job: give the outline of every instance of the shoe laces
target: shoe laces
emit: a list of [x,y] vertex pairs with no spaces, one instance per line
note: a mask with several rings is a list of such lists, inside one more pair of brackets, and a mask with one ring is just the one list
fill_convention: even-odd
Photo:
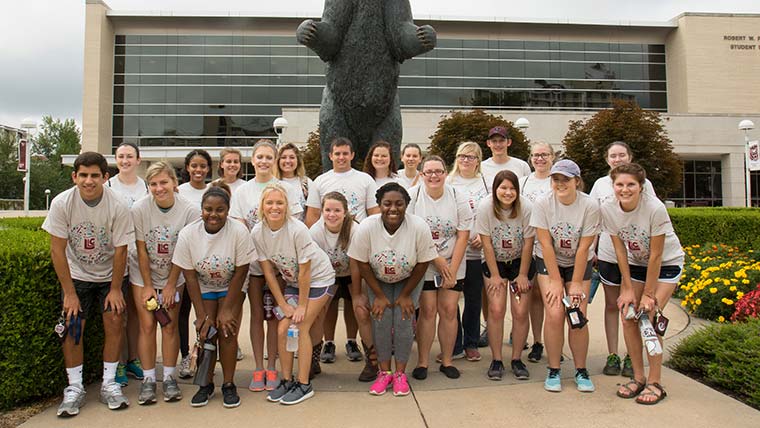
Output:
[[360,351],[357,343],[353,341],[348,341],[347,344],[348,347],[350,352],[355,353],[361,352]]
[[524,363],[520,360],[516,360],[512,363],[516,370],[517,369],[526,369],[526,367]]
[[74,401],[79,395],[83,390],[78,387],[79,386],[69,385],[64,390],[64,401]]
[[493,360],[491,364],[491,370],[499,370],[503,368],[503,362],[498,360]]
[[577,369],[576,372],[576,377],[579,378],[586,380],[589,380],[589,375],[587,369]]
[[616,354],[609,354],[607,358],[607,365],[619,365],[620,363],[620,359],[618,355]]
[[115,382],[111,382],[104,385],[103,384],[102,390],[109,394],[114,395],[121,395],[122,393],[121,386],[119,383]]
[[549,371],[549,377],[559,377],[560,375],[560,369],[556,368],[550,368]]

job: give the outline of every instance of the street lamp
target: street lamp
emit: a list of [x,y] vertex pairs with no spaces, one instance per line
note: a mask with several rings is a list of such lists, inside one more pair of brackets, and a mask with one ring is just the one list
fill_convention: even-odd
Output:
[[529,120],[523,117],[519,117],[514,123],[515,127],[516,127],[521,130],[525,131],[526,130],[530,127],[530,123]]
[[45,189],[44,194],[45,192],[46,198],[46,210],[49,210],[49,200],[51,192],[50,189]]
[[745,179],[746,183],[746,206],[751,208],[751,176],[749,166],[749,139],[748,132],[754,129],[755,125],[751,120],[746,119],[739,122],[738,129],[744,131],[745,143],[745,171],[746,175]]
[[37,129],[37,122],[30,118],[25,118],[19,126],[26,131],[26,136],[28,143],[26,151],[26,171],[24,181],[24,214],[27,218],[29,214],[30,183],[31,161],[31,152],[33,145],[31,134],[32,131]]
[[281,137],[284,131],[288,126],[288,121],[283,117],[277,117],[273,122],[273,127],[274,131],[277,135],[277,147],[281,146]]

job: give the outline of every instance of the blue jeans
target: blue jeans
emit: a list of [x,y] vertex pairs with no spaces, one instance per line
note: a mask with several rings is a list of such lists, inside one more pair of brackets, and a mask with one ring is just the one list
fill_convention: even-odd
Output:
[[482,298],[483,281],[481,260],[466,260],[466,275],[464,281],[464,309],[461,315],[458,308],[457,319],[458,323],[457,336],[454,348],[453,354],[460,354],[466,349],[477,349],[477,345],[480,334]]

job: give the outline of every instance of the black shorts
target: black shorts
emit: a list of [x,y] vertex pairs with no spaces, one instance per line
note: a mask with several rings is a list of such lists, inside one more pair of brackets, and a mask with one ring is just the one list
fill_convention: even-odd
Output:
[[[683,272],[682,266],[672,265],[667,266],[661,266],[657,281],[661,282],[675,284],[677,285]],[[645,282],[647,274],[647,267],[641,266],[630,265],[631,279],[638,282]]]
[[[97,315],[103,313],[106,298],[111,289],[111,282],[90,282],[72,279],[76,294],[80,302],[80,317],[85,320],[88,314],[95,310]],[[121,286],[123,297],[127,299],[127,281],[123,280]],[[109,307],[104,311],[109,312],[113,309]],[[61,297],[63,301],[63,292],[61,292]]]
[[337,286],[337,290],[334,296],[334,300],[336,301],[342,298],[347,301],[351,301],[350,287],[351,283],[351,276],[344,276],[340,277],[336,277],[335,282]]
[[[574,266],[566,267],[558,266],[560,275],[564,282],[568,282],[572,281],[574,270]],[[535,259],[537,273],[543,275],[549,275],[547,270],[543,259],[537,256]],[[583,280],[585,281],[590,280],[591,276],[592,268],[592,261],[588,261],[583,275]]]
[[[497,266],[500,278],[506,279],[513,282],[519,274],[519,271],[521,263],[521,257],[507,262],[501,262],[497,261]],[[536,264],[534,260],[531,260],[527,277],[530,279],[536,274]],[[482,269],[484,277],[490,278],[491,274],[486,262],[482,262]]]
[[610,286],[620,286],[622,279],[618,264],[598,260],[598,270],[600,275],[600,279],[603,284]]
[[[438,291],[444,288],[435,287],[434,281],[423,281],[423,287],[422,291]],[[455,286],[448,290],[462,292],[464,287],[464,279],[461,279],[456,282]]]

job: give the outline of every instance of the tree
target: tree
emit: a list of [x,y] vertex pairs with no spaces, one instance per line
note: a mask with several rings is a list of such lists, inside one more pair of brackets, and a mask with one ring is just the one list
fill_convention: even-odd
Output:
[[319,130],[317,129],[309,134],[307,141],[306,148],[302,151],[304,166],[306,171],[306,175],[312,179],[314,179],[322,173],[322,169]]
[[17,153],[17,135],[13,132],[7,132],[0,129],[0,199],[23,199],[23,173],[16,171],[18,158]]
[[483,151],[483,159],[491,157],[491,152],[486,143],[488,131],[495,126],[504,126],[508,131],[512,140],[512,144],[509,148],[509,155],[524,160],[528,158],[529,152],[528,141],[523,132],[514,127],[512,123],[499,116],[489,114],[478,109],[467,112],[456,111],[445,117],[439,122],[436,132],[431,136],[430,153],[440,156],[451,166],[454,161],[457,147],[461,142],[468,141],[478,142]]
[[632,148],[633,160],[643,166],[658,195],[664,197],[679,190],[681,186],[682,164],[673,151],[672,145],[663,126],[659,113],[652,111],[645,111],[632,101],[616,100],[611,109],[600,111],[588,120],[571,121],[568,132],[563,140],[566,157],[573,160],[580,166],[585,183],[589,186],[596,180],[609,173],[609,167],[606,162],[606,147],[614,141],[624,141]]
[[80,141],[82,135],[73,119],[67,119],[63,122],[59,119],[53,120],[51,116],[43,116],[41,127],[41,132],[35,137],[34,152],[59,163],[62,154],[78,154],[81,149]]

